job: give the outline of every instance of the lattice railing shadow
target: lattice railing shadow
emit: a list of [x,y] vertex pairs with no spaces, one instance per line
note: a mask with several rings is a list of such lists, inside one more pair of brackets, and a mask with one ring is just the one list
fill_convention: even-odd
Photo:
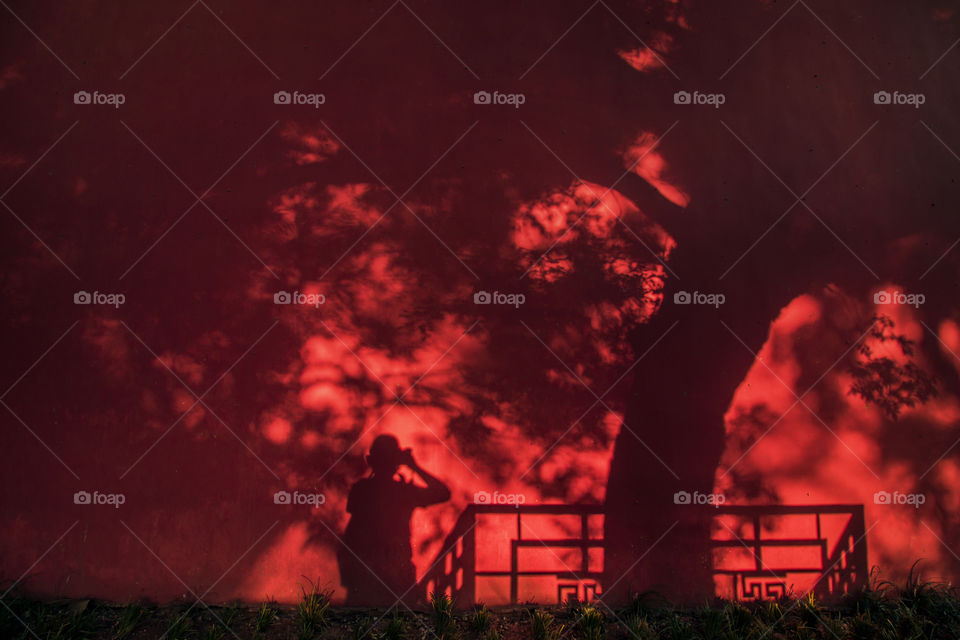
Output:
[[[470,505],[461,514],[442,546],[444,550],[418,584],[419,593],[425,597],[432,593],[447,593],[464,607],[476,601],[478,580],[494,578],[509,580],[509,603],[519,604],[521,578],[544,577],[554,579],[557,603],[571,599],[589,601],[602,594],[603,571],[591,564],[591,550],[603,551],[604,539],[592,534],[589,517],[603,515],[603,505],[554,504],[550,505]],[[725,518],[735,523],[735,527],[713,527],[717,530],[740,531],[739,535],[715,538],[711,542],[716,553],[732,550],[748,554],[749,562],[730,568],[714,566],[715,582],[727,582],[733,598],[745,600],[776,598],[788,594],[793,585],[788,580],[808,575],[813,586],[807,589],[823,600],[853,592],[865,586],[868,572],[863,505],[815,505],[810,506],[723,506],[710,510],[713,519]],[[509,567],[501,570],[477,570],[477,526],[486,515],[515,516],[516,530],[509,540]],[[524,535],[523,516],[554,516],[580,519],[577,535],[546,539]],[[545,547],[557,551],[574,550],[579,552],[579,561],[561,569],[521,569],[520,556],[522,549]],[[810,535],[772,536],[770,523],[786,517],[809,519]],[[805,549],[813,552],[814,559],[807,563],[778,564],[774,558],[783,549]],[[838,534],[826,535],[823,524],[825,517],[846,518]]]

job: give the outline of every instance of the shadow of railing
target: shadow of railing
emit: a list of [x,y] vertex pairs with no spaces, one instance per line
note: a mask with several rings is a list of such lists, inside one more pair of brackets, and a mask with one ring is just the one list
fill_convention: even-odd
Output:
[[[516,604],[520,602],[522,580],[537,580],[551,584],[557,603],[569,600],[590,601],[602,594],[604,540],[596,519],[604,515],[603,505],[556,504],[552,505],[470,505],[463,511],[443,544],[442,551],[417,585],[419,594],[446,593],[464,607],[478,601],[478,587],[486,581],[509,585],[508,603]],[[717,536],[711,539],[714,556],[714,579],[719,596],[741,600],[773,599],[794,592],[812,592],[820,599],[829,599],[851,593],[865,586],[868,573],[863,505],[815,505],[811,506],[723,506],[709,509]],[[516,518],[506,535],[509,546],[509,566],[490,568],[477,564],[477,530],[485,516]],[[520,560],[522,551],[548,548],[558,560],[562,553],[573,559],[560,568],[530,566]],[[560,537],[539,537],[523,519],[530,518],[547,516],[566,523],[562,529],[570,533]],[[505,538],[500,523],[499,539]],[[487,600],[489,588],[480,600]]]
[[[808,585],[801,591],[812,592],[820,599],[827,600],[849,594],[865,586],[868,572],[863,505],[813,505],[809,506],[725,506],[717,509],[717,516],[735,523],[734,528],[724,523],[720,532],[735,532],[746,527],[749,532],[712,539],[715,563],[714,570],[715,582],[721,585],[724,578],[729,579],[727,596],[740,600],[770,599],[788,595],[792,589],[788,580],[809,576]],[[718,559],[728,549],[749,551],[751,566],[736,566],[726,569]],[[770,530],[776,531],[777,519],[781,524],[788,519],[787,531],[809,531],[805,534],[769,535]],[[825,518],[836,520],[829,535],[825,530]],[[777,556],[792,555],[790,561],[778,561]]]

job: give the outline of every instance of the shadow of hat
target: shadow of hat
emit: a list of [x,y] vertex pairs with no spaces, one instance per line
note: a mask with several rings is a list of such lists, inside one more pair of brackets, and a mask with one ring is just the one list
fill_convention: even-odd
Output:
[[375,438],[366,457],[367,465],[371,467],[388,466],[398,466],[402,453],[397,437],[388,434],[384,434]]

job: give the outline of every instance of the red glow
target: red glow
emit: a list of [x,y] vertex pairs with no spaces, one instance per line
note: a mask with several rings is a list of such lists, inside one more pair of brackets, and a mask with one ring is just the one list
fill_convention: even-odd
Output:
[[[365,458],[376,437],[391,433],[450,488],[451,499],[413,512],[412,559],[418,578],[427,574],[463,514],[484,492],[523,498],[523,505],[609,505],[608,513],[588,516],[589,542],[610,534],[615,519],[626,537],[607,548],[523,546],[517,562],[525,568],[626,571],[620,588],[672,588],[691,596],[697,563],[728,569],[757,558],[733,546],[710,547],[756,533],[746,515],[683,511],[674,491],[712,489],[732,506],[864,505],[869,563],[896,580],[922,557],[925,579],[960,577],[954,549],[960,544],[960,310],[956,303],[956,166],[954,10],[830,3],[793,10],[782,3],[607,2],[588,8],[500,3],[485,12],[469,4],[284,4],[267,14],[249,2],[212,0],[189,8],[107,6],[94,22],[86,2],[10,3],[0,81],[6,127],[0,149],[5,230],[5,447],[0,557],[9,577],[40,596],[168,601],[211,589],[208,601],[294,599],[304,575],[345,597],[338,561],[350,487],[370,472]],[[517,535],[510,515],[485,514],[477,529],[477,568],[504,568]],[[575,541],[584,522],[568,512],[527,517],[524,535]],[[929,99],[921,110],[870,100],[896,78],[912,78]],[[590,582],[525,576],[518,598],[555,599],[560,586],[585,595]],[[764,537],[813,539],[809,518],[763,515]],[[125,494],[125,507],[96,509],[70,499],[82,490]],[[674,91],[729,93],[723,110],[672,101]],[[492,604],[511,600],[508,578],[478,581],[476,597]],[[125,93],[122,109],[70,101],[86,90]],[[326,94],[322,106],[283,104],[270,98],[287,89]],[[124,292],[124,305],[74,303],[78,292]],[[887,290],[922,293],[927,301],[915,306],[874,302]],[[840,546],[847,524],[834,512],[823,519],[823,539]],[[770,550],[769,562],[809,562],[806,548]],[[882,492],[925,496],[924,506],[876,502]],[[278,503],[281,492],[324,495],[322,505]],[[683,293],[726,295],[716,307],[683,302]],[[725,577],[701,580],[722,595],[740,595]],[[482,93],[524,96],[524,103],[483,103]],[[674,522],[679,528],[641,562],[634,562]],[[790,584],[801,591],[817,579],[797,574]],[[299,305],[277,295],[294,293],[318,302]],[[903,38],[876,38],[893,26]]]

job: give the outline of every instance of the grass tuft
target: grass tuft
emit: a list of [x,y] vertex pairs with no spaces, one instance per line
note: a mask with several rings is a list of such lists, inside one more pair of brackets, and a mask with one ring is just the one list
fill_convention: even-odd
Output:
[[350,636],[351,640],[372,640],[375,634],[372,633],[376,622],[368,616],[363,616],[353,621],[351,628],[351,632]]
[[450,596],[445,593],[431,593],[430,600],[435,634],[439,640],[450,640],[457,637],[456,621],[453,614],[454,604]]
[[602,640],[605,636],[605,622],[603,614],[600,610],[592,606],[586,605],[578,608],[575,613],[578,635],[581,640]]
[[327,615],[331,604],[332,590],[321,590],[318,584],[306,578],[309,587],[300,584],[301,594],[298,599],[297,606],[297,612],[300,628],[300,640],[309,640],[328,625]]
[[135,603],[130,603],[124,607],[119,617],[114,625],[112,639],[115,640],[126,640],[133,632],[137,627],[144,615],[144,609],[142,605]]
[[222,640],[227,632],[222,625],[218,623],[208,625],[203,635],[203,640]]
[[532,640],[559,640],[563,635],[564,625],[557,625],[554,616],[548,612],[541,609],[535,609],[530,613],[531,623],[531,636]]
[[264,601],[260,605],[257,611],[254,621],[254,631],[253,635],[254,639],[262,638],[276,618],[279,611],[268,602]]
[[487,632],[490,626],[490,612],[482,602],[475,605],[470,619],[470,628],[477,634],[481,636]]
[[188,616],[184,614],[179,616],[175,619],[161,638],[164,640],[187,640],[192,634],[192,625]]
[[389,618],[381,638],[384,640],[403,640],[405,636],[405,629],[406,625],[404,619],[398,611],[394,610],[393,614]]

